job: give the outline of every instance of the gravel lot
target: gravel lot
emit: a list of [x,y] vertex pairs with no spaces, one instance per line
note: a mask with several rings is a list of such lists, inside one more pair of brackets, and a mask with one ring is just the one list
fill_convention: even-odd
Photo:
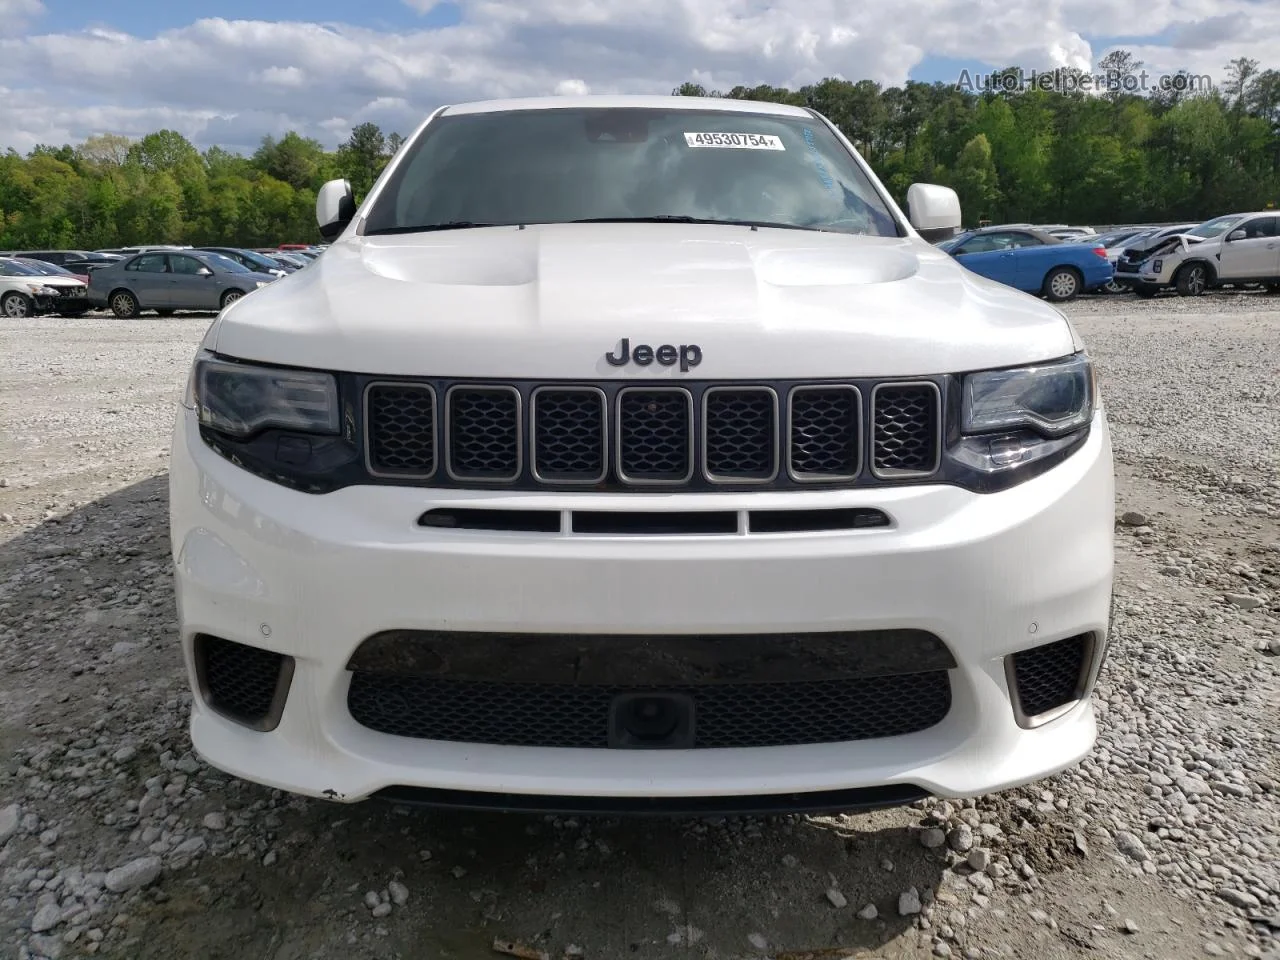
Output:
[[1098,361],[1118,453],[1116,644],[1097,694],[1103,738],[1082,767],[1029,788],[958,805],[942,802],[860,816],[671,822],[430,813],[369,804],[347,806],[290,797],[222,776],[192,756],[185,728],[189,697],[175,642],[164,477],[173,405],[209,316],[0,320],[0,957],[269,958],[496,958],[495,941],[515,941],[551,957],[867,957],[1168,958],[1220,956],[1280,958],[1280,297],[1227,292],[1193,299],[1090,298],[1066,306]]

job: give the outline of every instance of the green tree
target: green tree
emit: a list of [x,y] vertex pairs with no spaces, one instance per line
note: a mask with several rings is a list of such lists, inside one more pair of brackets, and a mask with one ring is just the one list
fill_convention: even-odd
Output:
[[361,201],[372,186],[387,161],[386,138],[378,126],[370,121],[354,127],[351,135],[338,149],[338,166],[343,176],[350,180],[357,202]]
[[999,178],[993,159],[991,146],[985,134],[980,133],[973,137],[961,151],[950,179],[960,199],[961,209],[970,225],[974,225],[981,219],[991,219],[999,202]]

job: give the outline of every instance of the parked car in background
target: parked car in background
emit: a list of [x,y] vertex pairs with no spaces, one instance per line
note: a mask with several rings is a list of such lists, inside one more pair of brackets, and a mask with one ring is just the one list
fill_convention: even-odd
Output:
[[151,309],[163,316],[178,310],[219,310],[278,278],[274,275],[250,270],[234,260],[216,253],[197,251],[168,252],[156,250],[135,255],[118,264],[96,270],[90,275],[89,302],[95,306],[109,306],[119,318],[133,318],[143,310]]
[[1150,296],[1162,289],[1174,287],[1180,296],[1198,296],[1213,287],[1225,285],[1262,284],[1273,290],[1280,289],[1280,215],[1275,210],[1219,216],[1189,230],[1172,235],[1150,249],[1140,266],[1134,288],[1140,295]]
[[306,267],[310,262],[307,258],[299,256],[286,252],[273,252],[264,255],[283,266],[287,269],[295,272]]
[[209,246],[196,248],[201,251],[221,254],[239,263],[249,269],[257,272],[274,274],[278,277],[289,273],[281,265],[263,254],[242,248]]
[[81,259],[67,259],[60,265],[75,272],[87,275],[97,268],[110,265],[124,259],[124,255],[114,254],[106,254],[95,252],[89,252]]
[[[1127,289],[1133,289],[1141,263],[1147,258],[1149,252],[1169,237],[1193,228],[1197,225],[1193,222],[1169,225],[1151,228],[1125,242],[1121,253],[1116,258],[1114,266],[1114,278],[1116,283]],[[1154,295],[1154,290],[1147,295]]]
[[1091,240],[1096,238],[1100,235],[1091,227],[1075,227],[1055,225],[1047,228],[1043,227],[1039,229],[1058,239],[1066,241],[1076,241]]
[[91,255],[89,251],[81,250],[19,250],[15,251],[7,251],[0,255],[24,259],[38,260],[58,265],[65,265],[70,261],[80,261]]
[[1118,282],[1114,276],[1114,269],[1127,244],[1136,242],[1146,235],[1154,232],[1153,228],[1130,227],[1109,232],[1098,236],[1094,242],[1103,247],[1107,258],[1113,269],[1113,279],[1103,286],[1102,291],[1109,293],[1122,293],[1127,291],[1128,287]]
[[1063,241],[1037,229],[986,228],[964,232],[937,245],[955,257],[967,268],[981,275],[1056,302],[1071,300],[1080,294],[1100,288],[1112,278],[1113,272],[1101,246]]
[[36,270],[42,275],[47,276],[72,277],[81,283],[87,285],[88,279],[87,274],[80,274],[61,266],[46,261],[15,255],[10,258]]
[[42,314],[55,313],[65,316],[77,316],[87,311],[86,285],[74,276],[49,275],[31,262],[4,256],[0,261],[0,313],[9,318],[20,318]]

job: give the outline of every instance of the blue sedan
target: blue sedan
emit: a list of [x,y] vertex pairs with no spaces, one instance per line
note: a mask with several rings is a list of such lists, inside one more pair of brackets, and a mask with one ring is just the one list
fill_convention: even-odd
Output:
[[1081,293],[1100,289],[1113,278],[1113,269],[1102,246],[1092,242],[1064,241],[1036,229],[989,228],[967,231],[939,243],[939,248],[953,255],[965,267],[985,277],[1056,302],[1071,300]]

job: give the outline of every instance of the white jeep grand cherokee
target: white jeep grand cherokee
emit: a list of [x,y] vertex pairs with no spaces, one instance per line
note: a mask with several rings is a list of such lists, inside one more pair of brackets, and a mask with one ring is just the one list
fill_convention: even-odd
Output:
[[217,768],[289,791],[347,802],[369,797],[505,809],[701,812],[846,809],[899,804],[927,795],[972,796],[1028,782],[1075,764],[1096,741],[1090,693],[1107,648],[1113,565],[1113,466],[1108,429],[1084,345],[1058,309],[966,270],[921,236],[960,225],[955,193],[929,184],[911,188],[908,220],[849,142],[822,116],[800,107],[688,98],[587,97],[478,103],[439,109],[410,137],[357,210],[345,182],[326,184],[316,206],[329,249],[311,266],[224,309],[204,339],[176,425],[170,478],[182,648],[195,694],[190,730],[196,750]]

